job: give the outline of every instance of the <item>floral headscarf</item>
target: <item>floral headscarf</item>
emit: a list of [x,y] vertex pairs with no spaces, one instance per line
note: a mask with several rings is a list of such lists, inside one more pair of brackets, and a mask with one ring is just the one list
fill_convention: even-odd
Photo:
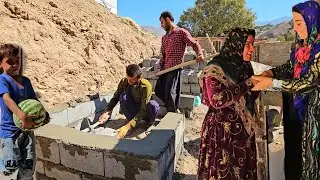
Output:
[[308,1],[306,2],[297,4],[293,8],[298,10],[301,15],[302,15],[307,26],[308,36],[307,40],[306,41],[300,40],[302,39],[297,39],[295,47],[292,52],[291,54],[291,58],[294,62],[295,66],[294,67],[294,78],[298,78],[302,75],[305,74],[309,67],[312,62],[311,59],[314,59],[315,55],[320,51],[319,27],[318,23],[319,17],[318,19],[319,4],[313,1]]
[[[239,28],[234,28],[229,32],[228,37],[221,50],[219,56],[214,57],[208,64],[208,66],[212,65],[216,65],[221,67],[226,75],[232,79],[235,83],[239,83],[244,81],[251,77],[254,73],[251,63],[243,60],[243,54],[245,46],[247,40],[249,35],[255,36],[255,30],[251,29]],[[246,106],[250,113],[254,114],[254,108],[255,100],[259,93],[260,92],[251,92],[251,95],[247,94],[245,96],[246,102]]]
[[[297,4],[297,5],[293,6],[293,10],[296,9],[302,15],[307,26],[308,36],[306,40],[297,39],[296,44],[292,51],[290,56],[292,61],[294,65],[294,73],[293,78],[298,79],[307,72],[314,59],[316,54],[320,52],[320,48],[319,25],[318,21],[320,20],[318,16],[319,6],[317,2],[311,1],[305,1],[307,2]],[[308,96],[306,95],[296,94],[294,98],[294,106],[297,111],[301,121],[303,120],[303,112],[305,105],[308,100]]]

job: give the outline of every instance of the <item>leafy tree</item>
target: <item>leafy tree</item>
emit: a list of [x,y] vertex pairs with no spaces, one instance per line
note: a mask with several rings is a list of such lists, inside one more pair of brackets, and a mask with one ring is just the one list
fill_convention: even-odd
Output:
[[196,0],[195,7],[187,9],[181,16],[178,25],[188,28],[194,36],[205,36],[207,32],[211,36],[215,36],[236,27],[253,28],[254,26],[255,14],[251,10],[245,7],[245,0]]
[[284,35],[279,35],[277,39],[277,40],[282,42],[286,41],[286,39]]
[[285,34],[285,37],[286,41],[290,41],[293,42],[294,41],[296,37],[296,33],[292,30],[290,30],[286,33],[288,34]]

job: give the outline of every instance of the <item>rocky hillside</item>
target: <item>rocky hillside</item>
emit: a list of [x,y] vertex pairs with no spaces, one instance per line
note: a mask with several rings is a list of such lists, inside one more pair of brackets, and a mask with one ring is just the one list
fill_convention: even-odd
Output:
[[258,26],[262,26],[270,24],[271,25],[275,25],[279,24],[283,22],[289,21],[293,18],[290,16],[285,16],[283,17],[282,17],[268,21],[257,22],[256,25]]
[[150,32],[151,33],[157,36],[158,37],[163,37],[161,36],[165,35],[166,32],[164,31],[162,27],[148,26],[142,26],[143,29]]
[[22,46],[26,55],[27,62],[27,67],[25,73],[31,80],[35,89],[40,95],[43,102],[50,107],[66,104],[71,104],[88,100],[88,95],[93,95],[99,92],[104,92],[115,89],[118,82],[124,75],[126,65],[130,63],[138,63],[143,59],[159,54],[160,40],[153,35],[143,30],[130,20],[112,14],[93,0],[74,0],[70,1],[62,0],[0,0],[0,20],[1,24],[0,33],[0,43],[16,43]]
[[257,38],[277,38],[278,36],[287,34],[292,28],[292,23],[290,21],[286,21],[276,25],[270,25],[270,24],[262,26],[258,26],[255,28],[257,31]]

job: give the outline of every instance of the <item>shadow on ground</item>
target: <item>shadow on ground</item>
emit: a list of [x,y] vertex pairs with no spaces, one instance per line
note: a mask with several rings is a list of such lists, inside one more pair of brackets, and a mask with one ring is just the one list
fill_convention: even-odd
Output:
[[184,147],[190,154],[196,158],[198,158],[199,154],[200,140],[200,138],[196,138],[198,139],[188,141],[184,143]]
[[173,180],[196,180],[196,175],[184,174],[175,173],[173,177]]

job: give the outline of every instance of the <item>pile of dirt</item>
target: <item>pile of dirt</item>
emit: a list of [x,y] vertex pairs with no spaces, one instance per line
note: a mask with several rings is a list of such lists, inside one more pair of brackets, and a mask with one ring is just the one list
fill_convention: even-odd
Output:
[[40,94],[42,102],[44,102],[46,106],[51,107],[78,102],[88,101],[88,95],[93,95],[99,92],[105,92],[116,89],[117,84],[125,72],[125,66],[131,63],[139,63],[143,59],[159,55],[160,50],[160,40],[155,36],[141,29],[133,22],[113,14],[97,3],[93,0],[74,0],[70,1],[62,0],[0,0],[0,20],[1,24],[0,33],[0,43],[16,43],[22,46],[26,54],[27,64],[25,75],[30,78],[36,91]]

